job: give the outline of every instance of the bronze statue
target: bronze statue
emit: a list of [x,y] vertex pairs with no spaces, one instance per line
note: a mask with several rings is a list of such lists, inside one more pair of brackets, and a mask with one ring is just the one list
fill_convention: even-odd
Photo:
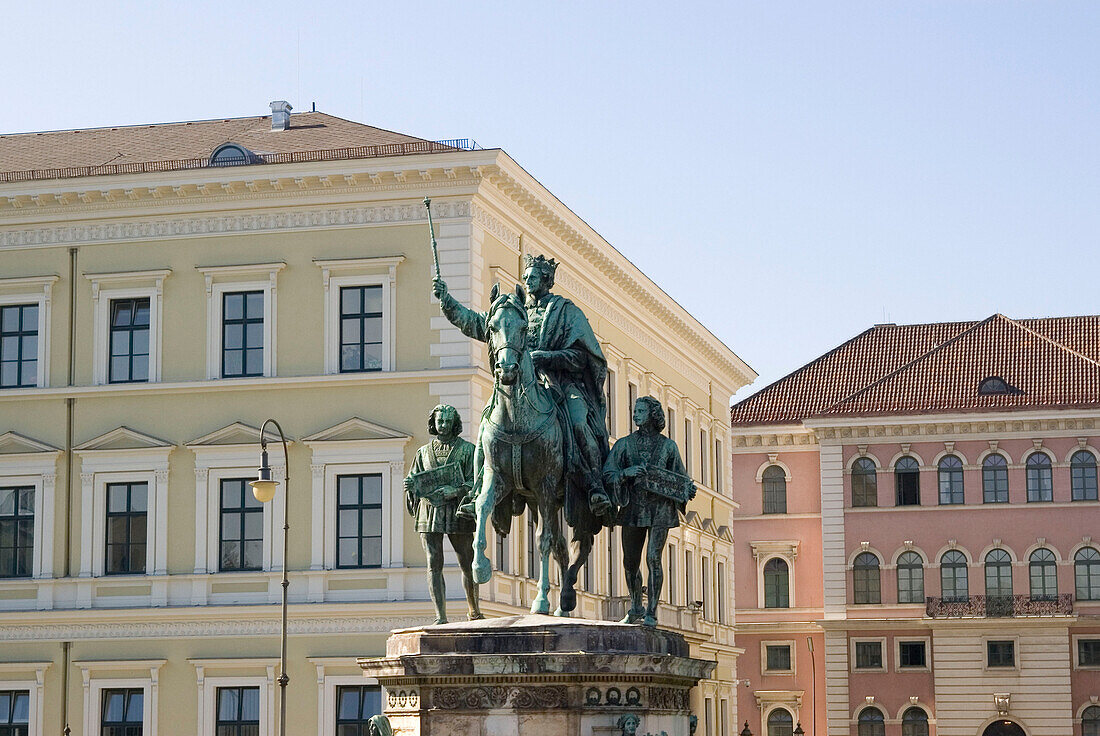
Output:
[[462,422],[456,409],[448,405],[439,405],[432,410],[428,420],[428,432],[436,438],[417,450],[411,473],[405,479],[406,502],[408,511],[415,519],[428,560],[428,579],[430,594],[437,613],[436,624],[447,623],[445,586],[443,575],[443,536],[447,535],[458,557],[468,606],[468,619],[475,620],[484,618],[479,609],[478,588],[472,577],[474,523],[469,519],[458,516],[457,509],[471,491],[474,474],[473,465],[474,445],[461,438]]
[[[686,510],[686,502],[695,496],[696,488],[687,474],[677,446],[674,441],[660,434],[665,425],[665,414],[660,402],[650,395],[637,399],[633,408],[633,420],[638,429],[615,443],[604,466],[604,482],[619,510],[616,522],[622,527],[623,564],[632,605],[622,622],[656,626],[658,603],[664,580],[662,560],[669,529],[679,526],[679,514]],[[639,561],[648,535],[646,558],[649,571],[647,608],[642,607],[642,580]]]

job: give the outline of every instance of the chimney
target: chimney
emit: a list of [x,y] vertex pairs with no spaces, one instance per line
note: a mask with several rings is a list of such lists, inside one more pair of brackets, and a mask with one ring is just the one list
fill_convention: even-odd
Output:
[[289,129],[291,106],[287,101],[280,100],[270,102],[270,107],[272,112],[271,119],[271,131],[284,131]]

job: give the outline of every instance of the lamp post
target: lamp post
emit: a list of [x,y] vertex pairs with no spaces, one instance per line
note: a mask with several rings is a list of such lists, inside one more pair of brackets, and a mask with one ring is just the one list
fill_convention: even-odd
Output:
[[753,735],[750,729],[747,721],[744,722],[744,727],[741,731],[739,736],[753,736]]
[[[278,679],[280,690],[280,736],[286,736],[286,689],[289,679],[287,672],[288,587],[289,583],[287,574],[288,556],[288,533],[289,529],[288,516],[289,502],[286,498],[284,504],[282,578],[281,656],[280,675]],[[289,488],[289,456],[285,435],[280,425],[273,419],[266,419],[260,428],[261,454],[261,461],[256,480],[250,482],[254,497],[261,503],[268,503],[274,498],[278,482],[273,480],[269,463],[266,438],[264,433],[268,423],[273,424],[279,433],[284,452],[284,467],[286,474],[287,492]]]

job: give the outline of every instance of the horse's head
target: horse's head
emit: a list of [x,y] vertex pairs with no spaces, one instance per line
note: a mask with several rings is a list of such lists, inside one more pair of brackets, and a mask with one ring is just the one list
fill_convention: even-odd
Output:
[[520,360],[526,349],[526,336],[528,321],[522,288],[517,286],[514,293],[500,294],[499,285],[494,285],[491,295],[491,304],[487,317],[489,336],[488,344],[496,378],[504,385],[515,384],[519,376]]

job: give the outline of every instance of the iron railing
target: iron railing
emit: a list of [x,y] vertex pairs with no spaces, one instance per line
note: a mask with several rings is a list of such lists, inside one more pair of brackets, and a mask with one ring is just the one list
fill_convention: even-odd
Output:
[[[414,141],[402,143],[268,154],[254,154],[254,159],[249,161],[218,161],[215,166],[254,164],[271,164],[345,160],[406,155],[422,153],[442,153],[460,150],[485,150],[472,139],[464,138],[436,141]],[[131,163],[0,172],[0,182],[5,183],[49,179],[60,179],[107,175],[164,172],[205,168],[211,165],[209,157]]]
[[991,618],[1069,615],[1073,613],[1073,594],[1060,594],[1051,597],[1036,598],[1026,595],[997,596],[975,595],[957,598],[931,597],[926,598],[926,614],[932,618]]

